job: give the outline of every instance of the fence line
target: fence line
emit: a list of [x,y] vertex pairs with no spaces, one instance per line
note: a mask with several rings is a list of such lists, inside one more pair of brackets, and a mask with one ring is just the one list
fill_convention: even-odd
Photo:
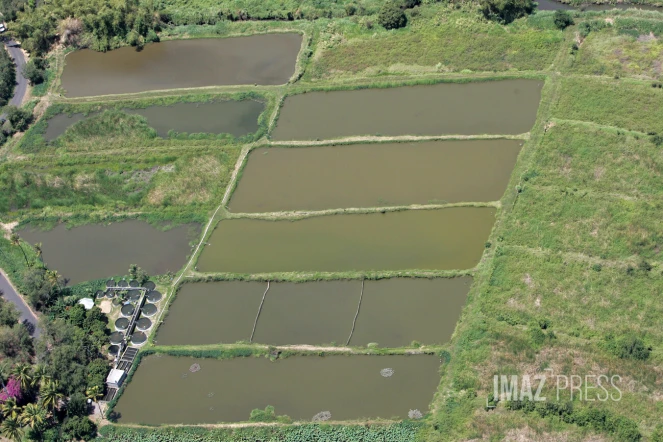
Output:
[[356,313],[354,317],[353,323],[350,335],[346,343],[346,346],[348,346],[353,335],[355,329],[356,323],[360,309],[362,301],[364,289],[364,279],[362,279],[362,286],[359,300],[358,307]]
[[255,319],[254,324],[249,342],[252,342],[255,332],[258,320],[263,306],[266,295],[270,287],[270,281],[268,281],[267,288],[264,293],[260,304],[258,312]]

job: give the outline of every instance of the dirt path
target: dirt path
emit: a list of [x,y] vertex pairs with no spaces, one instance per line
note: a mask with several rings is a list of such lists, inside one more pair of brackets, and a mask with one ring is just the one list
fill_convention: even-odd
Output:
[[0,229],[3,230],[3,236],[7,239],[9,239],[12,232],[15,227],[19,224],[18,221],[13,221],[15,222],[3,223],[0,222]]

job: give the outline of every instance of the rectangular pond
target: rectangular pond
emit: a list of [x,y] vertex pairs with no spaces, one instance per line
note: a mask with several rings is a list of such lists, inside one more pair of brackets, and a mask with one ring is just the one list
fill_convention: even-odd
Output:
[[230,38],[175,40],[149,44],[139,51],[132,47],[126,47],[103,53],[85,49],[67,55],[61,83],[67,97],[131,93],[146,91],[225,85],[250,84],[273,85],[286,83],[294,73],[297,56],[303,39],[299,33],[279,33]]
[[394,347],[410,345],[413,340],[426,344],[443,344],[450,340],[467,297],[472,281],[471,276],[446,279],[397,278],[365,282],[361,305],[354,332],[350,341],[351,346],[364,346],[370,343],[377,343],[383,347]]
[[238,341],[248,341],[251,336],[252,327],[267,285],[266,283],[252,282],[229,281],[214,283],[188,283],[181,286],[174,301],[169,308],[168,313],[158,331],[156,342],[160,345],[197,345],[222,343],[234,343]]
[[463,135],[494,134],[520,134],[530,131],[535,121],[540,98],[543,81],[517,79],[468,83],[448,83],[379,89],[324,92],[312,92],[287,97],[282,107],[276,127],[271,135],[273,140],[294,140],[331,139],[356,135],[381,135],[385,136],[458,134]]
[[[267,291],[267,283],[230,281],[224,282],[190,283],[183,285],[158,332],[157,341],[158,345],[199,345],[248,341],[259,310],[253,342],[274,345],[323,345],[333,343],[344,346],[350,336],[355,315],[360,307],[350,345],[361,346],[376,342],[383,347],[396,347],[409,345],[413,340],[426,344],[439,344],[449,341],[459,317],[472,281],[470,277],[428,279],[398,278],[364,282],[364,294],[360,280],[345,281],[293,283],[271,282]],[[262,309],[258,309],[263,294],[265,299]]]
[[[170,130],[177,132],[221,134],[225,133],[238,137],[256,132],[258,128],[258,119],[265,106],[262,102],[253,100],[235,101],[220,101],[199,103],[191,102],[182,102],[167,106],[152,106],[140,109],[123,108],[124,112],[141,115],[146,118],[148,124],[156,130],[159,137],[167,137]],[[82,113],[66,114],[58,114],[48,120],[44,138],[48,141],[53,141],[76,123],[84,119],[98,117],[99,112],[94,112],[85,117]]]
[[[417,409],[426,414],[440,379],[439,373],[440,359],[432,355],[400,356],[298,356],[272,362],[266,358],[239,358],[228,360],[163,357],[149,356],[143,360],[116,406],[120,423],[163,424],[194,424],[248,421],[251,410],[273,405],[277,415],[285,414],[298,421],[311,421],[316,414],[325,411],[331,412],[331,420],[344,420],[364,418],[407,418],[409,410]],[[197,362],[201,369],[194,373],[189,372],[189,367]]]
[[234,212],[269,212],[295,210],[317,210],[355,207],[367,207],[469,201],[496,201],[502,197],[521,148],[522,140],[495,140],[445,141],[408,143],[364,144],[359,145],[292,148],[260,148],[252,151],[228,208]]
[[412,210],[382,213],[317,216],[295,221],[286,220],[274,221],[251,219],[230,219],[219,222],[198,260],[198,270],[204,272],[259,273],[302,271],[325,271],[433,269],[441,270],[473,268],[479,261],[495,219],[495,208],[450,208],[437,210]]
[[192,251],[189,242],[198,235],[198,226],[190,225],[181,226],[165,231],[160,230],[143,221],[130,220],[105,225],[88,225],[67,229],[65,225],[61,224],[47,231],[29,227],[19,230],[19,235],[31,244],[42,243],[44,262],[52,269],[56,270],[72,284],[90,280],[126,274],[130,264],[137,264],[151,275],[163,274],[169,271],[176,272],[185,264],[186,257]]

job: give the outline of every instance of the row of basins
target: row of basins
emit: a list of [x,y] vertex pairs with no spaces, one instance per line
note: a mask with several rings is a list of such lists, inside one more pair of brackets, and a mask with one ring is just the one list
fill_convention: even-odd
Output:
[[[517,79],[511,80],[458,84],[453,83],[326,92],[309,92],[287,97],[280,111],[276,126],[270,135],[274,141],[329,139],[357,136],[393,136],[406,135],[433,136],[445,134],[464,135],[496,134],[515,135],[528,132],[533,124],[540,96],[541,81]],[[228,134],[238,137],[255,132],[258,128],[258,119],[266,104],[257,100],[229,101],[218,100],[204,103],[183,102],[168,106],[153,106],[133,109],[123,108],[124,112],[142,115],[161,138],[169,136],[169,132]],[[80,114],[59,114],[49,119],[44,135],[46,141],[53,141],[73,125],[86,118],[99,117],[99,111],[86,115]]]
[[[478,264],[494,221],[496,209],[485,203],[501,199],[523,142],[519,139],[494,139],[257,148],[251,152],[228,208],[235,215],[218,223],[196,264],[197,271],[230,274],[263,274],[262,282],[232,281],[183,284],[157,332],[155,344],[186,346],[250,341],[270,345],[364,346],[401,347],[417,341],[427,345],[449,341],[471,284],[471,278],[398,278],[295,283],[267,281],[278,272],[304,272],[313,280],[317,272],[430,271],[471,269]],[[363,418],[404,418],[426,413],[439,379],[440,356],[422,354],[415,356],[297,356],[270,362],[267,358],[199,359],[153,355],[145,358],[116,407],[121,421],[154,424],[246,421],[252,409],[274,405],[278,414],[286,414],[297,420],[339,420]],[[530,79],[461,84],[444,84],[301,94],[285,98],[272,140],[309,140],[361,135],[436,135],[521,134],[529,131],[535,119],[542,83]],[[75,281],[107,276],[112,265],[137,263],[153,274],[180,268],[189,249],[185,226],[163,233],[136,220],[109,225],[24,232],[25,238],[43,243],[45,259],[66,276],[76,273]],[[268,220],[265,212],[311,211],[335,209],[334,214],[309,214],[298,220]],[[67,252],[76,241],[85,242],[89,255],[78,258]],[[119,92],[124,78],[109,91],[80,92],[75,95]],[[134,74],[126,82],[145,91]],[[462,207],[435,208],[446,203],[464,203]],[[283,78],[268,81],[255,78],[261,84],[283,83]],[[69,245],[62,252],[52,245],[57,241]],[[85,74],[97,67],[90,61]],[[91,59],[107,55],[88,53]],[[189,64],[187,73],[197,76]],[[179,87],[202,85],[177,83]],[[108,248],[112,254],[97,253]]]

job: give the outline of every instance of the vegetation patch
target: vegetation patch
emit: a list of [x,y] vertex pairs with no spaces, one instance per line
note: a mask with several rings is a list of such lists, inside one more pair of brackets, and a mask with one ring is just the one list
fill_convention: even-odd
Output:
[[316,424],[281,426],[282,425],[239,428],[219,428],[211,429],[203,427],[174,427],[154,428],[126,427],[115,425],[110,425],[102,428],[100,432],[104,438],[110,442],[186,442],[194,440],[202,442],[223,440],[230,442],[252,440],[259,440],[265,442],[290,441],[304,441],[333,442],[341,440],[348,442],[371,441],[383,441],[390,440],[408,442],[417,440],[417,434],[422,430],[422,424],[414,422],[400,422],[402,423],[352,425]]
[[565,78],[561,80],[561,93],[551,114],[555,117],[571,120],[586,121],[643,132],[663,132],[663,88],[653,87],[651,82],[609,79]]
[[634,257],[651,260],[661,260],[663,239],[661,232],[656,226],[660,223],[658,215],[663,208],[659,201],[640,201],[589,194],[586,190],[563,189],[555,190],[532,187],[527,187],[520,195],[513,211],[508,218],[514,228],[504,233],[504,239],[507,244],[554,250],[562,250],[605,259],[623,259]]
[[38,218],[59,213],[85,213],[91,211],[103,211],[118,212],[141,209],[151,210],[158,209],[185,208],[190,212],[206,212],[221,197],[230,179],[230,175],[239,155],[239,147],[224,147],[211,150],[179,155],[123,156],[104,156],[97,158],[76,157],[71,159],[33,161],[28,164],[21,162],[4,163],[0,165],[0,187],[7,190],[0,197],[0,213],[12,217],[29,217]]
[[[126,100],[107,102],[71,103],[56,103],[50,106],[39,121],[29,129],[18,145],[19,150],[30,153],[51,149],[70,152],[93,151],[117,149],[132,149],[136,147],[177,146],[184,142],[191,143],[217,144],[221,142],[227,144],[238,142],[249,142],[259,139],[266,133],[269,116],[273,110],[275,99],[273,95],[250,92],[244,93],[205,95],[192,95],[150,98],[141,100]],[[170,106],[180,103],[208,103],[221,100],[241,101],[246,100],[256,100],[266,103],[265,109],[258,118],[258,130],[254,133],[237,138],[229,134],[192,134],[171,132],[166,139],[158,138],[156,132],[142,116],[123,112],[123,109],[143,109],[153,106]],[[86,118],[72,125],[61,135],[52,141],[45,140],[45,135],[50,119],[61,114],[83,114]]]
[[467,6],[455,11],[451,6],[428,7],[415,17],[407,28],[394,31],[382,31],[358,24],[344,28],[330,25],[321,35],[321,41],[306,76],[317,78],[327,78],[347,74],[379,75],[386,73],[457,72],[468,69],[474,71],[543,70],[549,66],[563,41],[563,34],[554,27],[552,14],[543,14],[517,21],[506,27],[499,24],[471,18],[477,11],[469,11]]
[[540,144],[533,153],[532,164],[524,176],[525,183],[541,186],[554,186],[562,189],[569,188],[583,189],[593,192],[598,192],[647,197],[659,196],[663,190],[663,150],[655,145],[649,136],[616,129],[603,129],[594,125],[581,123],[577,124],[561,121],[549,128]]

